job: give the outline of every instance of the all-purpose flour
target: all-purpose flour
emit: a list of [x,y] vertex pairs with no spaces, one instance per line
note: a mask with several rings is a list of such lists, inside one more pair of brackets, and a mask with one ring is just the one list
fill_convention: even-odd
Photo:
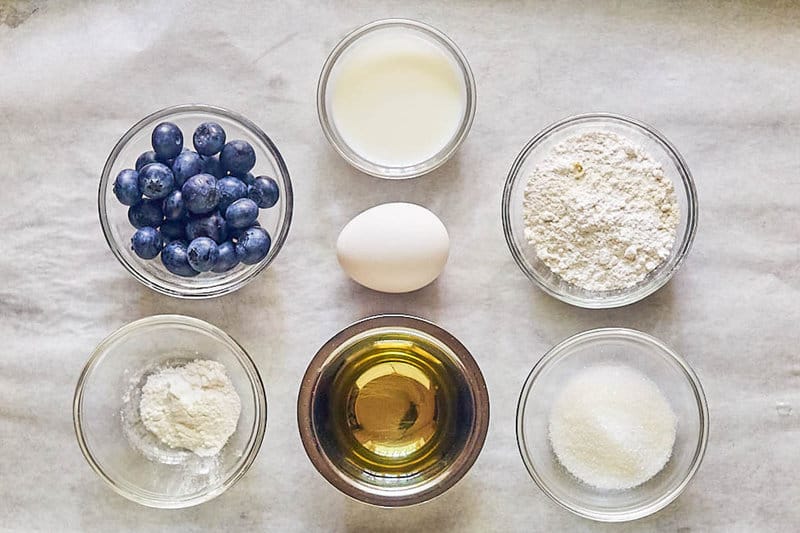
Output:
[[179,367],[165,367],[149,375],[142,388],[139,410],[141,420],[145,427],[165,444],[173,448],[184,448],[204,457],[216,455],[235,431],[241,410],[241,401],[223,365],[217,361],[197,359]]
[[679,219],[679,210],[673,184],[664,174],[662,166],[640,147],[618,134],[604,131],[591,131],[567,139],[553,147],[550,154],[532,171],[525,191],[523,210],[526,239],[535,246],[539,259],[564,280],[587,290],[600,291],[629,288],[641,281],[671,255]]

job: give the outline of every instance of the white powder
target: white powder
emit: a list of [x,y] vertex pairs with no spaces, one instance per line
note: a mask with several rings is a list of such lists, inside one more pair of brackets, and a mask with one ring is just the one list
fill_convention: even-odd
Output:
[[553,147],[550,154],[532,171],[525,192],[523,210],[526,240],[536,247],[538,258],[564,280],[586,290],[601,291],[629,288],[641,281],[668,257],[674,244],[679,217],[679,210],[673,184],[664,174],[662,166],[640,147],[629,140],[612,132],[592,131],[569,138]]
[[553,450],[560,463],[573,475],[589,485],[602,489],[627,489],[640,485],[661,471],[670,458],[676,435],[677,419],[668,402],[656,384],[640,373],[626,366],[601,365],[586,369],[571,379],[556,400],[550,414],[549,435]]
[[179,367],[168,367],[158,370],[149,376],[142,388],[139,410],[141,420],[146,428],[165,444],[173,448],[184,448],[204,457],[216,455],[235,431],[241,410],[241,401],[223,365],[217,361],[197,359]]

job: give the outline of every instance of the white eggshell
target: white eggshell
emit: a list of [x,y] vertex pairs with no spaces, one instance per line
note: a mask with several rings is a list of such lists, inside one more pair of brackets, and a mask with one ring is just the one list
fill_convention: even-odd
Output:
[[445,265],[449,254],[449,237],[445,226],[437,216],[426,208],[411,203],[388,203],[373,207],[357,215],[340,232],[337,242],[337,257],[342,268],[354,281],[373,290],[390,293],[410,292],[426,286],[438,277]]

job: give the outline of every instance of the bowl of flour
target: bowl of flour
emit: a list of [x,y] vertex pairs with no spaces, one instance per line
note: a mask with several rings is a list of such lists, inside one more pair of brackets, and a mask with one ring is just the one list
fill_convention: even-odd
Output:
[[691,247],[697,227],[697,195],[691,174],[682,157],[666,138],[651,127],[633,119],[612,114],[588,114],[571,117],[549,126],[529,141],[515,161],[506,180],[502,202],[502,217],[506,241],[517,264],[528,277],[550,295],[571,304],[588,308],[610,308],[631,304],[651,294],[666,284],[679,268]]
[[161,315],[144,318],[122,327],[100,343],[85,366],[77,386],[73,406],[74,424],[80,447],[91,467],[118,494],[143,505],[160,508],[181,508],[196,505],[216,497],[238,481],[250,467],[261,445],[266,425],[266,399],[263,385],[255,365],[244,349],[220,329],[201,320],[179,315]]

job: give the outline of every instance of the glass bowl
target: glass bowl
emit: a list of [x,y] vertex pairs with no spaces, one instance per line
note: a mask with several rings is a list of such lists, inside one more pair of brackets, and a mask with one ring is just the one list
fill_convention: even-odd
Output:
[[[616,115],[598,113],[573,116],[548,126],[529,141],[514,161],[505,183],[502,199],[502,221],[506,241],[514,259],[522,271],[546,293],[567,303],[581,307],[598,309],[624,306],[641,300],[665,285],[680,267],[691,247],[696,233],[698,212],[697,196],[693,179],[685,162],[673,145],[661,134],[651,127],[634,119]],[[527,241],[524,234],[523,201],[528,178],[531,172],[556,144],[574,135],[595,130],[609,131],[626,137],[646,150],[663,168],[665,177],[672,181],[679,206],[680,214],[675,243],[668,258],[636,285],[626,289],[607,291],[588,291],[563,280],[538,258],[535,246]]]
[[[397,18],[377,20],[360,27],[347,34],[334,48],[325,62],[318,82],[317,93],[317,107],[319,120],[324,134],[333,147],[350,165],[363,172],[380,178],[393,179],[403,179],[421,176],[441,166],[457,151],[469,132],[474,118],[476,106],[476,89],[474,77],[466,58],[454,42],[442,32],[432,26],[414,20]],[[451,139],[436,154],[425,160],[409,166],[389,166],[370,161],[364,154],[360,154],[347,143],[336,127],[330,106],[330,97],[328,93],[328,83],[335,74],[337,61],[359,40],[380,31],[389,29],[401,29],[409,31],[436,45],[449,56],[463,77],[465,96],[465,109],[460,124]]]
[[[639,331],[621,328],[603,328],[580,333],[567,339],[546,353],[531,371],[522,389],[517,409],[517,438],[519,450],[528,472],[541,490],[557,503],[575,514],[598,521],[619,522],[645,517],[665,507],[679,496],[698,469],[705,453],[709,428],[709,415],[705,396],[697,376],[683,359],[660,341]],[[602,490],[581,482],[562,467],[552,450],[548,435],[549,417],[554,402],[569,379],[589,365],[612,364],[625,365],[644,374],[657,385],[668,401],[678,420],[676,438],[670,459],[661,471],[643,484],[627,490]]]
[[[123,326],[100,343],[90,357],[79,378],[73,402],[73,419],[79,446],[93,470],[117,493],[142,505],[159,508],[183,508],[203,503],[221,494],[239,480],[253,463],[263,440],[266,424],[267,408],[264,388],[255,364],[241,346],[219,328],[198,319],[177,315],[161,315],[144,318]],[[196,358],[211,359],[223,364],[241,400],[241,413],[236,430],[219,453],[213,457],[200,457],[189,451],[165,446],[145,428],[139,418],[138,403],[142,386],[150,373],[162,365],[179,365]]]
[[[362,502],[383,507],[409,506],[427,501],[443,493],[454,485],[468,472],[480,453],[487,433],[489,420],[489,401],[485,381],[477,364],[465,347],[448,332],[425,320],[405,315],[379,315],[364,319],[343,329],[321,347],[309,365],[302,382],[298,399],[298,423],[304,448],[314,466],[328,482],[348,496]],[[412,428],[425,412],[433,413],[441,439],[431,438],[414,452],[421,460],[408,469],[390,466],[396,457],[403,457],[408,443],[384,440],[376,443],[376,448],[386,447],[380,468],[374,462],[359,460],[354,455],[370,456],[359,444],[344,445],[332,413],[341,402],[355,402],[352,397],[343,398],[336,385],[339,377],[351,369],[361,366],[374,356],[374,348],[390,351],[412,344],[434,357],[424,363],[415,363],[417,376],[424,364],[440,369],[437,377],[447,376],[447,385],[428,374],[422,380],[437,396],[436,407],[419,402],[419,408],[414,401],[399,421],[398,427]],[[376,374],[373,365],[357,376],[356,384]],[[368,395],[382,398],[382,406],[397,405],[373,389]],[[386,430],[383,425],[370,434],[370,438]],[[430,446],[433,442],[444,447],[434,450]],[[392,365],[393,375],[403,375]],[[402,358],[391,362],[403,366]],[[361,426],[361,418],[350,423]],[[439,381],[440,385],[431,387],[430,382]],[[354,403],[352,408],[357,414],[359,407]],[[399,387],[394,381],[389,387]]]
[[[115,145],[104,166],[98,192],[99,217],[105,238],[111,250],[123,266],[141,283],[161,293],[180,298],[197,299],[219,296],[235,291],[250,282],[274,260],[285,242],[291,222],[293,206],[293,192],[288,170],[280,153],[268,136],[256,125],[241,115],[224,109],[206,105],[187,105],[168,107],[145,117],[129,129]],[[130,240],[135,230],[127,218],[128,207],[121,204],[113,194],[113,183],[118,173],[124,168],[133,168],[138,155],[151,149],[150,138],[153,127],[164,120],[178,124],[184,134],[184,145],[191,148],[191,136],[197,126],[204,121],[215,121],[224,127],[227,140],[240,139],[248,141],[254,148],[256,155],[256,165],[253,170],[254,175],[268,175],[274,178],[279,186],[280,198],[273,208],[259,210],[259,222],[272,238],[271,248],[264,259],[253,265],[240,264],[230,271],[223,273],[206,272],[191,278],[181,277],[171,273],[163,265],[159,256],[152,260],[141,259],[132,251]]]

